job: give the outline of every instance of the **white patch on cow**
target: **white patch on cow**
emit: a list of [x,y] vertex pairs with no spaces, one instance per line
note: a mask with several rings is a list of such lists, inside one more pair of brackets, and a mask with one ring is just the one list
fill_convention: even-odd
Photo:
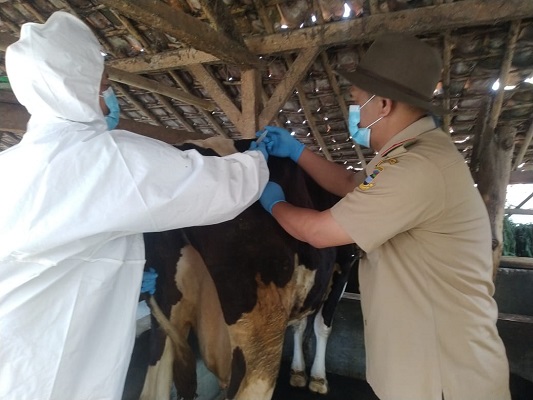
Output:
[[312,392],[316,392],[322,394],[327,394],[329,390],[328,382],[326,378],[325,358],[327,341],[331,331],[331,327],[326,326],[322,314],[322,306],[314,320],[314,331],[316,339],[316,343],[315,356],[311,370],[311,380],[309,384],[309,388]]
[[303,265],[299,263],[297,254],[295,255],[295,259],[294,284],[295,290],[294,297],[294,301],[290,318],[291,321],[298,320],[304,317],[310,313],[302,314],[299,313],[308,294],[314,285],[316,272],[308,269]]
[[154,366],[149,366],[147,371],[144,385],[139,400],[167,400],[170,398],[173,379],[173,371],[172,367],[174,359],[174,350],[171,342],[168,337],[165,342],[165,345],[162,357]]
[[303,318],[290,324],[293,330],[293,357],[291,365],[290,378],[290,385],[294,387],[305,387],[307,384],[307,376],[305,372],[305,360],[303,350],[303,337],[307,324],[307,318]]
[[190,140],[183,142],[193,144],[200,147],[213,150],[217,152],[220,156],[224,156],[236,153],[237,149],[235,148],[234,141],[230,139],[219,136],[216,136],[205,139],[199,140]]

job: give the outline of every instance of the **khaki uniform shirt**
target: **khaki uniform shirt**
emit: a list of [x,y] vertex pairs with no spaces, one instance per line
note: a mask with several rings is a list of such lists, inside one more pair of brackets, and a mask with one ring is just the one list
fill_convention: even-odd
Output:
[[505,349],[496,329],[497,307],[493,298],[491,236],[488,214],[463,158],[445,133],[436,127],[431,117],[424,117],[393,137],[367,167],[365,181],[332,208],[332,215],[366,253],[360,262],[359,277],[365,332],[367,379],[381,400],[441,400],[443,395],[446,400],[510,400],[508,381],[509,372]]

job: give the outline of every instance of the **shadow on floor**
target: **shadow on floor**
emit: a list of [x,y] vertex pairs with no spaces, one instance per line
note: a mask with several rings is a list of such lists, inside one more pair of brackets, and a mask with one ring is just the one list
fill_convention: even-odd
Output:
[[[332,374],[327,374],[330,387],[330,393],[326,396],[312,393],[306,388],[294,388],[289,385],[289,378],[290,366],[288,362],[282,362],[276,388],[273,395],[272,400],[344,400],[348,399],[367,400],[379,400],[366,381]],[[149,331],[140,335],[136,341],[127,377],[122,400],[138,400],[144,381],[148,360],[148,347]],[[198,390],[199,396],[196,400],[212,400],[224,398],[222,393],[217,388],[216,380],[212,374],[206,370],[201,361],[198,361],[198,379],[200,383]],[[511,387],[512,400],[533,400],[533,383],[516,375],[511,375],[510,387]],[[176,395],[174,391],[170,400],[176,400]]]

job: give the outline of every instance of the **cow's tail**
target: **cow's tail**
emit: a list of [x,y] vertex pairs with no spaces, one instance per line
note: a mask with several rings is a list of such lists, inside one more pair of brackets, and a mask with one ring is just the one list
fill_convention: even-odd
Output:
[[192,399],[196,398],[196,358],[185,337],[181,337],[168,319],[164,314],[153,296],[149,296],[148,303],[152,314],[160,326],[173,343],[176,357],[174,357],[174,379],[177,391],[183,399]]

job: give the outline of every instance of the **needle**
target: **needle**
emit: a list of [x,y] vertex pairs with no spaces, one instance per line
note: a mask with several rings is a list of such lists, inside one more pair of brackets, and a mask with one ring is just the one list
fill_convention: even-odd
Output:
[[261,134],[257,140],[256,139],[256,144],[257,144],[261,143],[266,136],[268,132],[266,129],[261,133]]

